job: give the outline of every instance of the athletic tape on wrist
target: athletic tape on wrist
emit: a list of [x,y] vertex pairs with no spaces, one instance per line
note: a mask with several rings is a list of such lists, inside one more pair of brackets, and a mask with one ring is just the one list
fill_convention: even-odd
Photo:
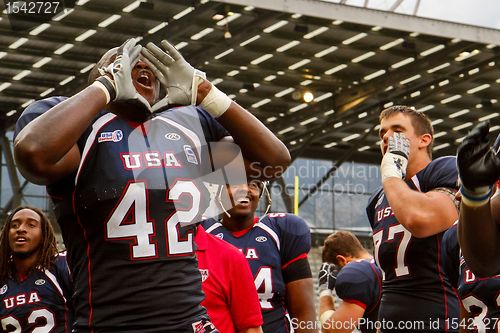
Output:
[[91,84],[94,86],[99,88],[105,93],[107,102],[106,104],[109,104],[108,103],[116,98],[116,91],[113,82],[109,79],[103,76],[98,78]]
[[[384,156],[382,160],[381,166],[381,170],[382,182],[386,179],[390,177],[394,177],[400,179],[402,179],[404,175],[404,170],[402,170],[398,169],[394,161],[395,158],[405,158],[401,156],[403,155],[398,155],[393,153],[387,152]],[[406,167],[403,164],[402,167]]]
[[225,112],[226,112],[230,105],[232,101],[226,94],[221,91],[213,84],[211,88],[207,95],[200,104],[203,108],[215,118],[219,117]]
[[331,297],[333,295],[332,290],[331,290],[327,288],[327,289],[320,291],[319,296],[320,297],[326,296],[330,296]]
[[333,315],[335,311],[333,310],[328,310],[324,312],[320,315],[320,322],[323,327],[323,325],[324,323]]
[[470,207],[478,207],[488,203],[489,200],[492,193],[492,189],[491,187],[487,187],[486,191],[476,192],[476,193],[467,189],[463,186],[462,187],[461,185],[460,190],[462,197],[461,199],[464,204]]

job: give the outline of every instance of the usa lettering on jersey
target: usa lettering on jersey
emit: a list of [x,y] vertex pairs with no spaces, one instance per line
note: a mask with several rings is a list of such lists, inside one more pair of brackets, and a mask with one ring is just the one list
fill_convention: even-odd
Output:
[[128,154],[122,153],[121,157],[123,164],[124,169],[129,170],[134,170],[146,168],[180,168],[181,164],[172,152],[165,152],[162,156],[160,152],[144,152],[140,153],[134,153]]
[[5,309],[9,309],[14,307],[21,306],[27,304],[31,304],[36,303],[41,301],[41,299],[36,291],[35,292],[27,293],[22,293],[15,296],[8,297],[3,300],[5,308]]

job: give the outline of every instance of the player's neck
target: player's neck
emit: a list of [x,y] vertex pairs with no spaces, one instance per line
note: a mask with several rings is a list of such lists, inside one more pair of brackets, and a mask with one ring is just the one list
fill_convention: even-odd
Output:
[[425,155],[422,155],[417,158],[413,159],[408,165],[407,169],[406,180],[409,180],[414,176],[420,171],[422,170],[432,161],[430,157],[429,157],[426,152]]
[[26,258],[15,258],[14,256],[13,262],[15,273],[18,279],[21,280],[28,275],[35,265],[37,261],[38,257],[34,255]]
[[228,230],[233,231],[240,231],[251,227],[254,223],[254,218],[253,214],[249,215],[233,215],[229,217],[225,215],[223,216],[222,223]]

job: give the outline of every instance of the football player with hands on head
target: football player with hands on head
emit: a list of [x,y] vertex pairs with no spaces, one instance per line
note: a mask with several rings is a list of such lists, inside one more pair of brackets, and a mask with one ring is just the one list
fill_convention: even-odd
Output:
[[[382,154],[381,171],[382,188],[373,195],[367,208],[368,217],[373,230],[374,252],[375,259],[383,274],[383,294],[379,311],[379,320],[392,323],[386,327],[381,328],[381,332],[447,331],[447,322],[458,317],[458,300],[449,283],[440,270],[440,244],[443,233],[458,219],[458,211],[455,201],[457,179],[456,158],[451,156],[432,159],[433,128],[429,119],[425,114],[406,106],[391,106],[381,112],[379,133]],[[425,327],[407,327],[407,323],[423,322]]]
[[317,333],[312,274],[307,257],[311,244],[310,230],[306,222],[298,216],[285,213],[275,213],[265,214],[259,218],[255,214],[258,204],[260,195],[265,192],[270,206],[270,196],[265,184],[259,180],[250,180],[243,184],[228,184],[226,193],[233,204],[229,204],[226,200],[221,200],[221,205],[227,209],[220,219],[207,219],[202,224],[206,231],[228,242],[238,248],[246,257],[253,274],[255,287],[259,297],[264,323],[262,327],[264,333],[289,333],[293,331],[297,333]]
[[[319,273],[319,295],[320,319],[323,333],[349,333],[357,329],[364,333],[375,333],[376,322],[382,290],[381,285],[381,271],[375,264],[373,258],[363,246],[355,235],[347,231],[338,231],[325,238],[322,256],[324,262]],[[337,296],[341,299],[340,305],[336,308],[333,293],[334,288]]]
[[29,206],[19,206],[12,211],[5,220],[0,236],[0,293],[2,301],[0,307],[0,332],[43,332],[66,333],[72,332],[73,320],[72,295],[73,289],[65,255],[57,250],[55,234],[47,215],[37,208]]
[[201,304],[203,297],[200,274],[197,267],[194,243],[194,223],[199,222],[210,201],[208,190],[200,179],[214,171],[207,146],[213,142],[233,142],[238,145],[244,158],[265,170],[269,177],[285,170],[290,161],[290,154],[284,144],[256,118],[221,92],[193,67],[165,40],[161,48],[149,43],[145,49],[134,39],[129,39],[119,47],[106,52],[89,74],[89,85],[71,97],[50,97],[33,103],[23,112],[16,125],[14,148],[17,165],[25,178],[35,183],[47,185],[68,252],[68,261],[75,283],[76,332],[121,332],[125,333],[194,332],[216,332]]
[[487,277],[500,274],[500,194],[498,190],[493,194],[500,178],[500,158],[499,154],[500,144],[500,134],[497,138],[493,148],[488,138],[489,125],[486,121],[477,125],[463,140],[457,151],[457,162],[461,184],[460,190],[461,194],[461,201],[458,231],[460,246],[467,265],[478,277]]

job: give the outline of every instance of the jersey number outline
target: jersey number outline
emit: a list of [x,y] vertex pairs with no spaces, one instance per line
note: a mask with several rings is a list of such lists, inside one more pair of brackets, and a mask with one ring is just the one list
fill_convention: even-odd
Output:
[[[481,309],[481,312],[474,317],[472,323],[475,327],[478,333],[486,333],[486,326],[485,319],[489,320],[488,321],[488,326],[492,324],[497,326],[496,328],[497,333],[500,333],[500,321],[492,319],[486,318],[487,313],[488,309],[487,305],[485,304],[479,299],[471,295],[463,299],[462,298],[462,303],[465,309],[468,313],[472,313],[472,307],[477,307]],[[496,300],[497,306],[500,307],[500,293]],[[491,331],[493,328],[491,326]]]
[[[257,291],[261,308],[264,309],[273,309],[273,306],[270,301],[274,296],[272,280],[272,271],[271,267],[262,266],[259,269],[254,280],[255,287]],[[259,289],[263,289],[263,291],[259,293]]]
[[[27,324],[35,324],[38,319],[42,318],[46,318],[46,325],[37,327],[32,330],[31,333],[50,333],[55,326],[55,322],[53,313],[46,309],[36,309],[31,312],[27,319]],[[7,332],[7,326],[10,325],[16,329],[10,333],[20,333],[24,331],[21,327],[19,320],[12,316],[6,317],[1,319],[2,330]]]
[[[131,258],[134,260],[153,258],[158,257],[157,243],[150,240],[155,235],[154,224],[148,218],[148,202],[147,191],[145,182],[130,182],[124,191],[117,205],[106,222],[106,239],[112,239],[120,240],[127,239],[135,241],[131,245]],[[198,213],[201,195],[200,191],[192,181],[186,180],[177,180],[170,188],[167,195],[167,200],[175,203],[184,195],[189,195],[191,198],[191,207],[186,210],[177,209],[165,222],[167,255],[191,255],[193,252],[193,234],[190,232],[185,240],[180,239],[178,227],[183,224],[191,223]],[[131,209],[133,209],[133,224],[130,220],[123,224]]]
[[[404,276],[409,274],[409,268],[405,263],[406,253],[412,234],[400,224],[396,224],[398,225],[393,225],[388,228],[388,235],[387,240],[391,241],[395,239],[395,235],[399,233],[403,233],[398,245],[397,256],[396,260],[397,264],[395,271],[396,276],[399,277]],[[379,250],[382,242],[383,236],[383,230],[381,230],[374,234],[373,235],[374,251],[375,257],[377,264],[381,269],[384,279],[385,277],[385,271],[381,268],[379,256]]]

